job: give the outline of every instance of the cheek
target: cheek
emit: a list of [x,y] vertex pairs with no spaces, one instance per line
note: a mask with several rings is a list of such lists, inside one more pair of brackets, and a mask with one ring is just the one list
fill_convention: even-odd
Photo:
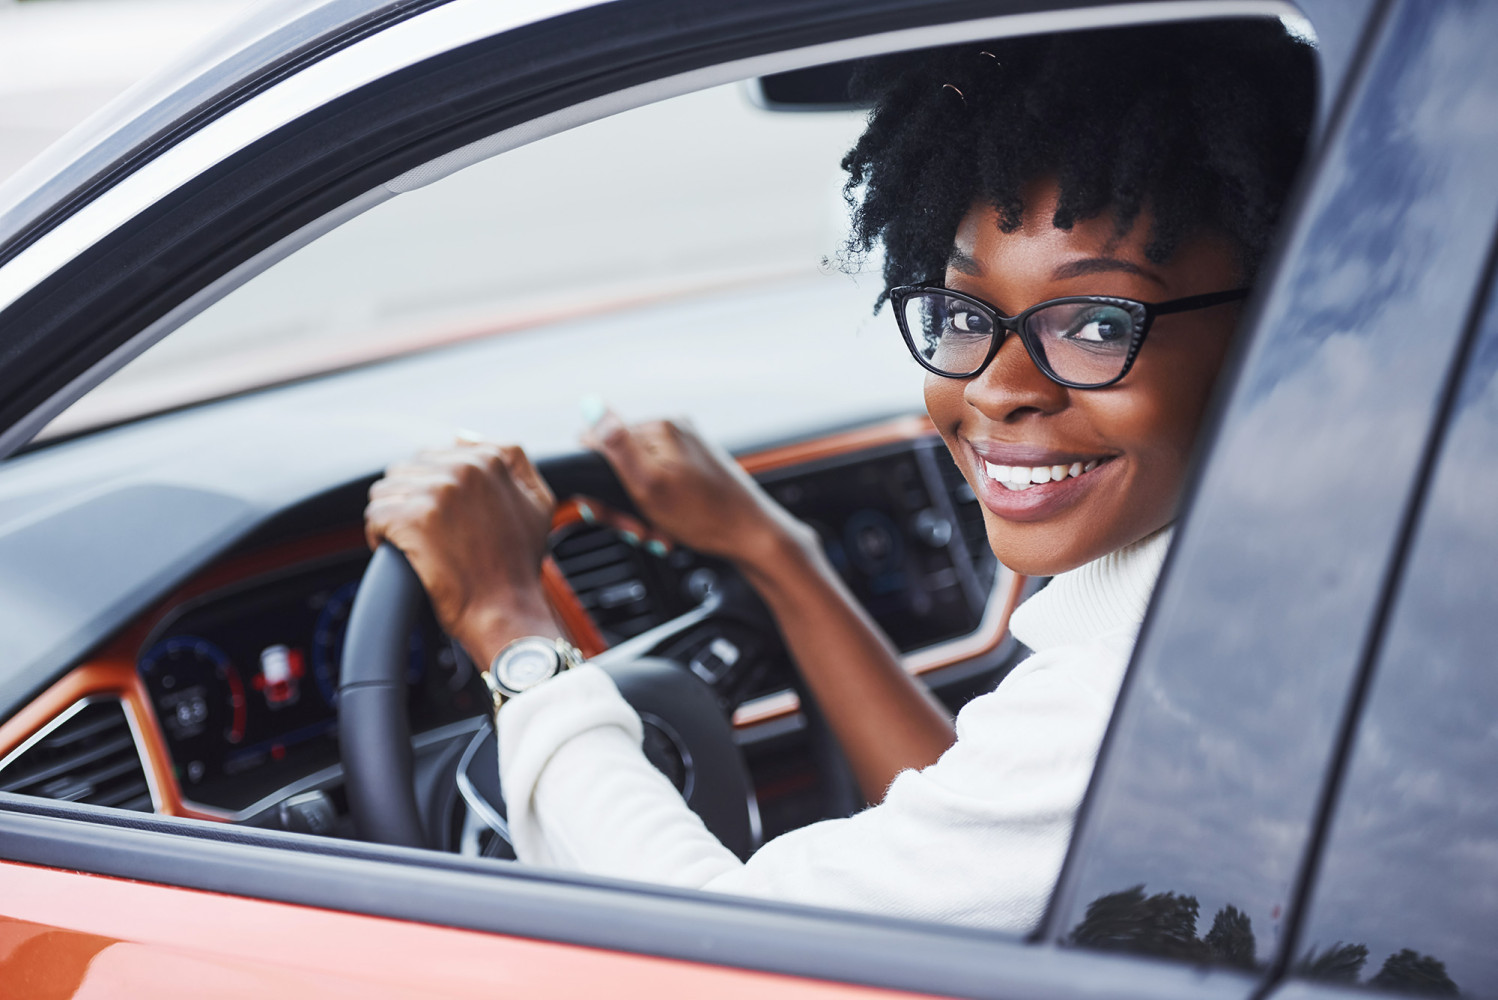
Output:
[[1119,398],[1105,419],[1110,432],[1128,440],[1127,446],[1152,466],[1172,466],[1182,472],[1194,446],[1203,414],[1215,383],[1225,344],[1198,345],[1198,350],[1153,358],[1157,363],[1141,373],[1144,377],[1132,387],[1128,396]]
[[928,414],[944,437],[948,437],[949,432],[962,418],[964,406],[963,382],[927,373],[923,385],[923,393]]

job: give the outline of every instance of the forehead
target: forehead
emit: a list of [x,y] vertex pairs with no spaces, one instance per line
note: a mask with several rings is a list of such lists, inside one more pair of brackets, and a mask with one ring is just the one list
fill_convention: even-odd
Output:
[[1032,182],[1022,194],[1024,208],[1019,228],[1011,232],[1002,231],[998,209],[986,201],[975,201],[960,222],[954,237],[954,249],[984,266],[1009,266],[1027,260],[1054,260],[1059,257],[1104,256],[1145,263],[1145,250],[1153,219],[1146,208],[1124,233],[1118,231],[1116,216],[1110,211],[1076,222],[1068,229],[1057,228],[1053,223],[1060,192],[1054,181]]

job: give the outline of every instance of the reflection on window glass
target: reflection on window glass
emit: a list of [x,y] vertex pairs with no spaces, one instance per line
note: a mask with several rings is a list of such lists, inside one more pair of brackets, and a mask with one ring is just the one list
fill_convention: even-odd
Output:
[[1414,543],[1353,749],[1349,773],[1335,814],[1314,899],[1297,949],[1297,970],[1308,978],[1423,995],[1498,997],[1498,795],[1493,794],[1498,762],[1498,522],[1492,503],[1498,495],[1498,312],[1493,311],[1463,385]]

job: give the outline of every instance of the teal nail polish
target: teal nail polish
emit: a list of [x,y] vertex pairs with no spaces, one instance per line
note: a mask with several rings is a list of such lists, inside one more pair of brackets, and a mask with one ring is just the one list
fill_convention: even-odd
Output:
[[635,533],[631,531],[622,531],[619,536],[623,541],[632,546],[638,546],[640,542],[639,536]]
[[659,557],[664,557],[667,553],[667,548],[665,544],[659,540],[651,539],[645,546],[647,550],[653,555]]
[[608,408],[602,398],[596,395],[586,395],[579,400],[579,404],[584,420],[589,427],[596,425],[606,415]]
[[585,523],[591,525],[596,523],[596,516],[591,507],[585,504],[579,504],[577,509],[580,517]]

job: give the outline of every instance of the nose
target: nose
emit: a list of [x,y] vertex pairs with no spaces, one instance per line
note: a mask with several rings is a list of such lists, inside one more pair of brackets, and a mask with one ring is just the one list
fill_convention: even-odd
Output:
[[1045,375],[1036,365],[1027,352],[1019,336],[1011,334],[1002,343],[998,352],[986,368],[964,385],[964,400],[993,421],[1010,422],[1031,415],[1048,415],[1063,409],[1068,403],[1068,390]]

